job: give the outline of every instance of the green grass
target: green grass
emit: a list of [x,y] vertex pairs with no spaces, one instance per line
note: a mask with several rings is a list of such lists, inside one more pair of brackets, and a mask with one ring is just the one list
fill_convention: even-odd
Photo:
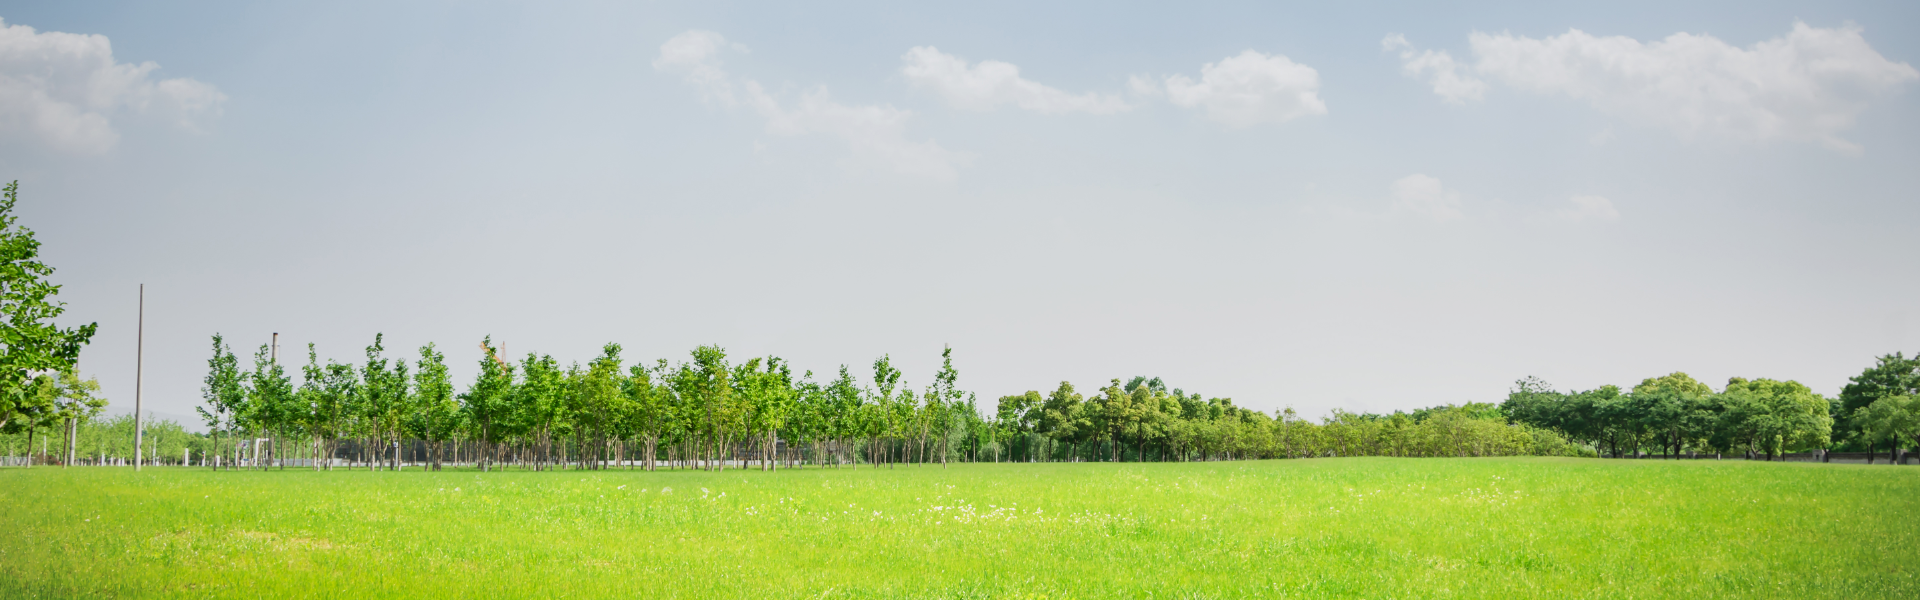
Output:
[[1920,598],[1914,551],[1920,550],[1920,468],[1715,461],[1355,458],[1184,464],[1037,464],[759,472],[214,472],[196,469],[12,468],[0,472],[0,597],[363,598],[973,597],[1048,598],[1445,597]]

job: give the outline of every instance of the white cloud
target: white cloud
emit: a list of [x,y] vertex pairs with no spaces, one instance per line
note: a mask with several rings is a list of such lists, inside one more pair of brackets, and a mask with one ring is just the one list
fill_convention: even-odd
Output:
[[785,108],[753,82],[746,82],[752,105],[767,121],[767,132],[779,135],[826,134],[845,140],[858,161],[878,164],[902,174],[950,182],[957,177],[957,168],[970,162],[967,155],[946,150],[932,141],[918,142],[909,140],[905,134],[906,123],[912,112],[881,105],[851,106],[833,102],[824,86],[805,93],[794,108]]
[[153,114],[169,118],[194,131],[196,118],[218,115],[226,96],[210,85],[187,78],[155,80],[150,76],[159,66],[151,61],[137,64],[115,62],[109,40],[105,36],[54,32],[39,32],[28,25],[7,25],[0,19],[0,132],[35,138],[60,151],[96,155],[116,146],[119,136],[111,124],[117,113]]
[[905,129],[912,112],[882,105],[851,106],[834,102],[824,85],[803,93],[797,102],[789,107],[764,89],[757,81],[733,77],[723,69],[719,53],[728,47],[745,52],[745,48],[728,42],[717,33],[694,30],[677,35],[662,45],[661,54],[652,62],[657,71],[681,73],[687,82],[697,87],[708,100],[729,107],[747,107],[765,119],[767,133],[786,136],[825,134],[846,142],[857,161],[877,164],[899,173],[945,181],[956,179],[958,168],[968,162],[969,156],[944,149],[932,141],[916,142],[907,139]]
[[[1684,137],[1707,134],[1746,140],[1782,139],[1817,142],[1842,151],[1855,152],[1858,146],[1840,137],[1874,99],[1897,91],[1920,75],[1912,66],[1887,59],[1867,43],[1859,27],[1816,28],[1797,21],[1786,35],[1739,48],[1709,35],[1678,33],[1650,43],[1621,36],[1599,37],[1577,30],[1540,39],[1504,34],[1473,33],[1468,39],[1476,60],[1471,69],[1478,75],[1524,91],[1565,96],[1586,101],[1600,111],[1628,121],[1672,129]],[[1465,92],[1464,83],[1442,85],[1449,72],[1459,82],[1470,81],[1444,53],[1415,53],[1402,37],[1391,36],[1382,44],[1402,48],[1408,74],[1434,73],[1436,94],[1455,102],[1479,97]]]
[[739,104],[740,100],[735,96],[733,81],[722,68],[721,51],[728,48],[743,52],[747,49],[740,44],[730,44],[718,33],[700,30],[689,30],[670,39],[662,45],[660,56],[651,62],[656,70],[683,73],[685,80],[697,87],[712,100],[716,100],[730,106]]
[[1279,55],[1271,56],[1247,49],[1242,54],[1204,65],[1198,82],[1183,75],[1165,77],[1164,87],[1142,78],[1132,78],[1130,85],[1136,93],[1158,94],[1164,91],[1168,99],[1176,105],[1189,108],[1203,107],[1210,118],[1233,127],[1245,127],[1265,123],[1282,123],[1299,117],[1326,114],[1326,105],[1317,95],[1319,84],[1317,70]]
[[905,64],[902,71],[914,85],[934,90],[952,106],[967,110],[989,110],[1001,105],[1013,105],[1023,109],[1050,114],[1080,112],[1095,114],[1110,114],[1127,111],[1130,107],[1118,97],[1092,93],[1072,94],[1020,77],[1018,66],[1008,63],[988,60],[972,65],[954,55],[943,53],[930,45],[910,49],[902,58]]
[[1418,53],[1402,34],[1391,34],[1381,41],[1383,50],[1389,51],[1398,50],[1403,63],[1403,73],[1412,77],[1421,77],[1430,72],[1429,80],[1435,93],[1450,103],[1462,104],[1469,100],[1481,100],[1486,88],[1485,82],[1463,73],[1465,67],[1454,60],[1447,52],[1429,50]]
[[1572,221],[1616,221],[1620,218],[1620,214],[1609,199],[1596,195],[1580,195],[1571,197],[1569,202],[1573,205],[1556,213],[1559,218]]
[[1421,216],[1437,222],[1445,222],[1462,218],[1459,193],[1445,188],[1437,178],[1421,174],[1414,174],[1398,180],[1392,184],[1393,208],[1394,212]]

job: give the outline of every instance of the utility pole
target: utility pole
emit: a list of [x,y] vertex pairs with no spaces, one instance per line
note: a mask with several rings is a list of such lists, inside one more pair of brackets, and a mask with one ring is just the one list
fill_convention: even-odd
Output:
[[139,291],[136,352],[136,396],[135,419],[135,445],[133,455],[135,468],[137,472],[141,470],[141,455],[143,440],[143,428],[141,392],[141,384],[143,373],[144,298],[144,284],[140,284]]

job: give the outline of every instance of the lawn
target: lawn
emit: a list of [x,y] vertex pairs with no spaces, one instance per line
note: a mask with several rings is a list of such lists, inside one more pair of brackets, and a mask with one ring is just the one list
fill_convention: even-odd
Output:
[[1515,458],[1451,459],[1344,458],[1248,462],[1108,464],[990,464],[846,470],[679,472],[221,472],[176,468],[9,468],[0,477],[0,594],[6,597],[359,598],[765,598],[769,597],[1154,598],[1341,597],[1920,598],[1915,551],[1920,549],[1920,468],[1789,463]]

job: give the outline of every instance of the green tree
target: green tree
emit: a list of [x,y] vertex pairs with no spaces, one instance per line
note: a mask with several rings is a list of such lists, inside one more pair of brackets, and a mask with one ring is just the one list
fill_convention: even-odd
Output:
[[857,461],[852,452],[852,441],[863,437],[864,431],[861,422],[868,393],[860,387],[847,366],[842,364],[835,380],[826,387],[823,405],[823,419],[828,422],[828,435],[833,437],[835,466],[845,464],[852,468],[857,468]]
[[1645,379],[1633,388],[1628,405],[1638,418],[1634,429],[1655,437],[1662,449],[1669,450],[1671,455],[1677,455],[1689,440],[1705,437],[1710,433],[1712,414],[1706,399],[1714,393],[1710,386],[1699,382],[1682,372],[1676,372],[1665,376]]
[[649,471],[656,469],[658,447],[662,439],[669,434],[674,416],[669,396],[671,392],[667,386],[655,384],[669,374],[666,360],[660,360],[651,370],[641,363],[633,365],[623,383],[623,391],[628,399],[630,429],[640,437],[643,469]]
[[675,381],[676,391],[696,413],[698,433],[703,440],[701,453],[706,460],[703,466],[709,469],[724,468],[718,462],[723,448],[729,441],[729,421],[736,407],[732,392],[731,377],[724,350],[717,346],[700,346],[692,352],[693,362],[682,366],[676,374]]
[[[1063,442],[1076,446],[1080,440],[1092,431],[1092,423],[1087,417],[1084,400],[1071,383],[1063,380],[1047,397],[1041,408],[1041,415],[1038,421],[1037,432],[1045,436],[1054,443]],[[1053,456],[1050,448],[1047,455]]]
[[1903,441],[1912,441],[1915,448],[1920,448],[1920,396],[1902,395],[1884,397],[1867,406],[1856,409],[1849,419],[1855,429],[1854,436],[1864,443],[1869,454],[1869,464],[1873,461],[1872,457],[1875,447],[1884,442],[1889,451],[1889,460],[1893,459],[1893,450]]
[[407,395],[409,380],[406,361],[384,358],[383,334],[377,334],[374,343],[365,349],[366,361],[361,370],[361,400],[359,415],[362,420],[368,443],[375,450],[369,457],[384,464],[390,470],[398,470],[400,459],[398,445],[408,406]]
[[773,469],[773,454],[778,444],[777,434],[790,417],[797,394],[793,384],[790,367],[780,358],[770,356],[764,359],[755,358],[735,367],[733,378],[734,392],[746,414],[745,425],[746,433],[754,438],[754,443],[759,447],[760,467],[764,471]]
[[332,469],[332,461],[338,451],[340,441],[352,433],[359,400],[363,395],[360,374],[353,365],[340,363],[330,359],[323,369],[318,366],[312,345],[309,344],[310,368],[317,374],[319,383],[310,394],[313,405],[313,434],[322,441],[323,460],[328,470]]
[[[256,437],[268,437],[268,449],[284,470],[284,458],[275,447],[275,442],[282,442],[291,429],[301,420],[301,407],[297,405],[297,396],[291,379],[277,362],[271,358],[271,351],[268,345],[262,344],[254,358],[254,369],[245,375]],[[263,470],[269,466],[264,460],[255,466]]]
[[1851,432],[1859,429],[1848,421],[1862,409],[1884,398],[1899,396],[1920,395],[1920,355],[1908,358],[1902,353],[1898,352],[1877,357],[1875,364],[1849,380],[1838,395],[1838,407],[1832,411],[1838,421],[1835,426],[1838,431]]
[[1782,453],[1811,448],[1823,448],[1830,444],[1832,422],[1829,403],[1798,382],[1763,379],[1748,380],[1736,377],[1731,379],[1722,394],[1725,398],[1724,426],[1734,430],[1732,437],[1753,451],[1765,454],[1769,460]]
[[621,346],[609,342],[603,348],[603,353],[580,372],[573,387],[574,409],[573,414],[577,420],[577,431],[584,454],[583,459],[589,469],[604,469],[611,457],[609,436],[625,397],[621,389]]
[[573,420],[567,404],[566,375],[553,357],[529,352],[520,364],[520,378],[510,397],[512,406],[510,410],[520,426],[513,428],[532,436],[539,453],[535,467],[537,471],[557,464],[553,452],[556,435],[562,436]]
[[510,402],[509,396],[513,391],[513,367],[499,356],[488,335],[481,343],[484,355],[479,362],[479,371],[473,384],[459,396],[463,414],[475,424],[478,441],[483,447],[478,461],[483,472],[490,470],[501,437],[496,424],[509,416]]
[[77,440],[79,428],[101,412],[107,404],[107,399],[95,396],[100,390],[100,385],[94,378],[80,379],[75,370],[70,369],[59,372],[56,384],[57,390],[55,412],[59,419],[66,424],[63,466],[72,465],[77,458]]
[[864,432],[869,440],[868,462],[877,466],[881,460],[883,438],[893,433],[892,424],[893,405],[898,401],[896,391],[899,386],[902,372],[891,366],[889,355],[883,355],[873,363],[873,389],[869,391],[870,399],[863,412],[866,427]]
[[38,375],[72,370],[76,367],[80,352],[97,330],[97,323],[63,329],[51,322],[65,312],[65,304],[54,299],[62,287],[48,282],[55,269],[38,260],[39,244],[32,229],[18,225],[14,209],[18,199],[18,181],[12,181],[0,196],[0,431],[8,430],[17,420],[37,411],[42,418],[52,410],[34,391],[34,379]]
[[[227,456],[224,466],[230,469],[235,467],[232,459],[238,456],[224,454],[235,449],[222,443],[222,436],[237,428],[247,400],[243,374],[239,369],[237,357],[224,342],[220,333],[212,336],[213,356],[208,360],[209,372],[203,380],[202,394],[203,406],[196,407],[196,411],[204,420],[215,439],[216,457]],[[217,459],[214,468],[218,469],[221,465]]]
[[420,357],[416,363],[411,401],[413,418],[411,434],[432,444],[431,457],[432,467],[435,471],[442,469],[444,444],[451,440],[459,425],[459,406],[454,397],[454,390],[444,356],[431,342],[419,349]]

